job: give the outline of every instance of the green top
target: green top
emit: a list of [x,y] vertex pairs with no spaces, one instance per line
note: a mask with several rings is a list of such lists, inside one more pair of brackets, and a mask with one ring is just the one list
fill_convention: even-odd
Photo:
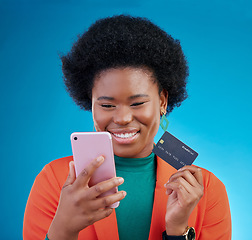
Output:
[[118,226],[119,238],[121,240],[132,240],[136,239],[141,240],[148,240],[150,228],[151,221],[155,187],[156,179],[156,167],[155,154],[151,153],[148,157],[144,158],[124,158],[116,156],[115,155],[116,175],[124,178],[124,182],[120,187],[119,185],[119,190],[125,190],[127,193],[126,197],[121,201],[119,206],[116,210],[117,222]]

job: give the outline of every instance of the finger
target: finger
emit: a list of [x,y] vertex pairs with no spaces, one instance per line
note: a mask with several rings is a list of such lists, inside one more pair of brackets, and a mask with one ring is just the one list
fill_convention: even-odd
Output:
[[167,189],[166,192],[167,195],[169,195],[174,191],[171,189]]
[[172,175],[169,180],[171,182],[175,181],[180,178],[182,178],[186,180],[191,186],[193,186],[197,187],[199,184],[199,183],[193,174],[188,170],[182,170],[184,171],[180,171]]
[[74,163],[75,162],[71,161],[69,163],[69,173],[66,181],[63,187],[63,188],[68,186],[74,183],[74,182],[76,178]]
[[124,191],[120,191],[116,193],[105,197],[98,198],[94,201],[94,205],[91,207],[90,205],[91,209],[93,206],[94,210],[96,207],[97,209],[102,208],[106,208],[112,205],[112,204],[122,200],[126,196],[126,192]]
[[120,185],[124,182],[124,179],[120,177],[116,177],[102,182],[95,185],[90,188],[90,191],[89,195],[90,199],[93,199],[97,197],[103,193]]
[[[192,193],[194,190],[194,186],[190,184],[187,180],[184,179],[186,178],[180,177],[176,179],[175,182],[182,186],[188,193]],[[198,184],[197,181],[196,183]]]
[[87,185],[92,175],[97,168],[104,162],[104,158],[103,156],[99,156],[99,157],[95,159],[84,169],[82,171],[77,178],[75,182],[76,184],[76,186],[83,186]]
[[203,185],[203,177],[201,168],[194,166],[186,166],[178,170],[178,172],[181,171],[189,170],[201,185]]
[[173,192],[173,188],[170,186],[173,186],[173,183],[179,184],[180,185],[189,193],[193,191],[193,186],[189,183],[182,177],[179,177],[175,179],[172,181],[168,181],[170,182],[166,184],[166,194],[169,195]]
[[178,198],[181,203],[185,201],[184,200],[188,198],[189,196],[189,194],[182,184],[181,184],[177,182],[171,182],[167,184],[167,191],[168,191],[171,193],[167,195],[169,195],[173,193],[174,191],[177,194]]
[[173,176],[182,176],[180,175],[176,175],[182,172],[187,170],[191,172],[193,176],[198,171],[200,171],[196,169],[200,169],[201,171],[201,169],[195,166],[191,166],[187,165],[188,166],[185,166],[181,168],[175,173],[172,175],[171,176],[169,180],[168,181],[164,186],[170,181]]

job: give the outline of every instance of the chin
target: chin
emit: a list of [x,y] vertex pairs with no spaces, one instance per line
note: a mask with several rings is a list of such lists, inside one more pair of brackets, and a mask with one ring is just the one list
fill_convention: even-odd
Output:
[[129,153],[130,152],[120,151],[114,151],[114,154],[119,157],[128,158],[135,158],[135,154]]
[[128,147],[124,146],[126,147],[114,148],[114,154],[117,156],[127,158],[143,158],[149,156],[151,152],[143,151],[143,149],[138,148],[132,149],[132,145],[131,148],[129,145]]

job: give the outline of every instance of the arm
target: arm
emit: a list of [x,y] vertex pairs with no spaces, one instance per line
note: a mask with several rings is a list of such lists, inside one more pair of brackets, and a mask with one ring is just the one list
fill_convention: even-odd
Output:
[[[61,188],[58,179],[56,178],[52,168],[50,164],[47,164],[38,175],[35,180],[30,193],[27,203],[24,217],[23,232],[23,236],[24,240],[33,240],[44,239],[53,218],[57,209]],[[67,176],[67,170],[65,176],[65,180]],[[67,168],[68,163],[66,163],[66,167]],[[65,162],[62,163],[65,165]],[[65,168],[62,168],[63,171]]]
[[[181,173],[175,173],[170,179],[167,185],[171,184],[175,184],[174,191],[172,190],[170,185],[167,189],[170,200],[168,199],[166,216],[171,216],[172,212],[169,208],[173,202],[173,206],[179,205],[179,207],[175,207],[173,211],[179,211],[169,219],[181,220],[185,219],[183,227],[187,224],[188,219],[188,215],[194,207],[195,203],[199,204],[198,207],[199,220],[196,226],[196,239],[201,240],[210,239],[231,240],[231,217],[228,199],[225,187],[221,181],[213,174],[205,170],[204,175],[204,181],[201,180],[202,174],[195,176],[192,168],[190,171],[200,185],[199,188],[188,177]],[[166,222],[170,227],[167,232],[168,235],[179,235],[183,228],[179,232],[173,233],[177,228],[169,222]],[[188,199],[179,196],[181,190],[183,195],[184,185],[189,191],[190,189],[190,185],[193,186],[191,194],[187,195],[188,191],[184,194],[188,197]],[[204,196],[200,197],[201,193],[196,190],[202,188],[204,184]],[[180,209],[184,209],[184,213],[179,218]],[[197,198],[199,197],[201,199],[200,204]],[[177,195],[170,198],[172,194],[176,194]],[[184,179],[188,179],[186,185]],[[190,181],[192,184],[187,185]],[[199,174],[201,171],[197,170]],[[196,199],[193,202],[192,199]],[[187,205],[190,208],[186,208]],[[180,179],[182,176],[183,180]],[[200,169],[195,167],[194,167],[196,169]],[[176,222],[179,226],[178,222]]]
[[[97,198],[101,193],[121,184],[124,181],[119,178],[113,178],[98,184],[92,187],[88,187],[89,180],[96,168],[100,166],[104,160],[103,157],[95,159],[76,179],[73,162],[70,162],[69,167],[69,174],[61,192],[57,190],[58,193],[56,197],[52,197],[54,193],[55,182],[46,181],[44,176],[44,181],[36,181],[31,192],[27,206],[24,224],[24,240],[37,239],[44,239],[48,230],[48,237],[50,240],[65,239],[77,239],[80,231],[95,222],[110,215],[112,211],[108,206],[115,202],[119,201],[125,196],[125,192],[122,191],[107,197]],[[51,194],[45,194],[45,192],[39,190],[40,186],[44,189],[50,188]],[[50,205],[54,205],[54,209],[50,209]],[[35,230],[30,232],[31,228]],[[36,208],[33,206],[38,206],[35,212]]]
[[199,240],[210,239],[231,240],[231,216],[228,198],[226,190],[224,185],[214,174],[210,173],[209,179],[208,183],[206,187],[206,206],[205,215],[203,220],[202,227],[199,238]]

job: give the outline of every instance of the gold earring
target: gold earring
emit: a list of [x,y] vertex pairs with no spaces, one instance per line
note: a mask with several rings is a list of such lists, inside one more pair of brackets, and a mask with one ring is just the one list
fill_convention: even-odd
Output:
[[161,116],[165,115],[165,110],[163,109],[161,109]]
[[[169,122],[165,115],[165,111],[162,109],[161,108],[161,113],[162,117],[160,123],[161,128],[165,131],[167,130],[169,123]],[[165,121],[165,125],[163,124]]]

